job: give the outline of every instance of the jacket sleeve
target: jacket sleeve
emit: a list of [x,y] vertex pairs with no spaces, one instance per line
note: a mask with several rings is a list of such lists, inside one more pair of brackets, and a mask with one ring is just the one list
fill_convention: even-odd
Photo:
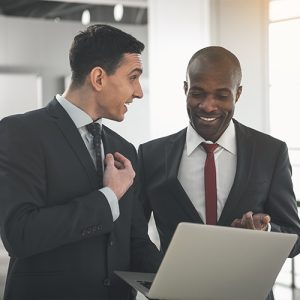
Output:
[[133,271],[148,272],[153,273],[157,272],[162,259],[162,255],[154,244],[150,239],[148,233],[148,223],[146,219],[142,208],[140,196],[141,183],[139,170],[136,165],[137,165],[137,160],[136,151],[134,148],[134,155],[135,157],[132,162],[134,167],[136,171],[136,177],[134,185],[134,193],[135,195],[132,218],[131,235],[131,252],[132,262],[131,267]]
[[[82,193],[71,199],[67,199],[63,204],[57,205],[48,197],[47,182],[47,171],[45,155],[45,150],[38,137],[30,129],[21,117],[15,116],[3,119],[0,124],[0,224],[2,241],[12,257],[25,257],[51,250],[60,246],[98,235],[102,235],[113,230],[113,221],[111,211],[105,196],[97,190]],[[64,167],[62,158],[62,168]]]

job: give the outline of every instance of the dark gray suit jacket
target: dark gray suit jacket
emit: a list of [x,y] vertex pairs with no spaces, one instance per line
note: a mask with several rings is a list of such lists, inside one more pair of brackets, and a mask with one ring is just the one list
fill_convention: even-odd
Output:
[[[89,153],[74,123],[55,98],[46,108],[20,115],[13,116],[3,119],[0,124],[0,224],[2,240],[11,257],[7,278],[5,293],[5,299],[132,299],[134,294],[130,288],[113,274],[113,270],[135,270],[153,272],[157,270],[161,259],[156,247],[151,243],[147,234],[147,224],[136,196],[136,181],[120,201],[120,217],[113,223],[110,206],[102,193],[98,191],[99,185],[95,168]],[[105,153],[118,151],[131,160],[134,170],[137,166],[137,156],[134,146],[103,125]]]
[[[291,178],[291,168],[286,144],[270,136],[247,127],[234,120],[237,141],[237,168],[234,182],[217,225],[229,226],[235,218],[241,218],[245,212],[250,211],[257,213],[268,213],[271,217],[272,231],[300,234],[300,224]],[[149,220],[151,212],[153,212],[160,239],[162,252],[165,253],[178,223],[185,222],[204,223],[182,187],[177,177],[179,167],[186,138],[186,128],[178,133],[143,144],[139,149],[139,156],[140,172],[142,183],[142,197],[146,216]],[[300,252],[300,240],[299,237],[290,255],[294,256]],[[269,299],[273,299],[271,294]]]

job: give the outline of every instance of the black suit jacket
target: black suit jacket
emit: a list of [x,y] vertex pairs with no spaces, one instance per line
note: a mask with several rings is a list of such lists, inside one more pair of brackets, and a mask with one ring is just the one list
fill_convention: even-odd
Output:
[[[237,156],[237,168],[234,182],[221,215],[218,221],[218,225],[229,226],[235,218],[240,218],[248,211],[267,213],[271,216],[272,231],[300,234],[300,224],[291,178],[291,168],[286,144],[270,136],[247,127],[234,120],[236,130]],[[152,211],[160,238],[162,252],[165,253],[178,223],[185,222],[204,223],[177,178],[178,171],[186,139],[186,128],[178,133],[149,142],[140,146],[139,151],[140,174],[143,182],[142,196],[146,216],[149,220]],[[290,257],[298,254],[300,250],[300,239],[299,239],[291,252]]]
[[[0,219],[2,240],[11,257],[8,272],[4,299],[132,299],[134,292],[113,274],[113,270],[129,270],[155,272],[160,262],[160,256],[155,246],[151,243],[147,234],[147,224],[136,196],[136,181],[119,202],[121,216],[113,223],[110,206],[102,193],[97,190],[99,185],[95,168],[89,153],[74,123],[55,98],[47,107],[21,115],[12,116],[2,120],[0,126]],[[103,125],[105,153],[112,153],[118,151],[130,159],[136,170],[137,156],[134,146]]]

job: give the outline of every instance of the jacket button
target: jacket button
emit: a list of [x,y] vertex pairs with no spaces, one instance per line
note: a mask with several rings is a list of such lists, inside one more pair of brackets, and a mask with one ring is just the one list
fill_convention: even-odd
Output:
[[103,280],[103,285],[106,286],[110,286],[110,282],[111,283],[109,278],[107,278]]
[[110,246],[113,246],[114,245],[114,241],[111,240],[109,243]]

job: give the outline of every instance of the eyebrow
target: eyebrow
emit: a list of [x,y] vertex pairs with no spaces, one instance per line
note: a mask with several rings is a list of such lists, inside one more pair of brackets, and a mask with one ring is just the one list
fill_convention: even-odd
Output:
[[231,91],[227,88],[221,88],[217,89],[217,91],[221,92],[224,91],[229,92]]
[[[191,86],[190,90],[194,90],[205,91],[205,89],[199,86]],[[229,92],[231,91],[227,88],[220,88],[215,90],[217,92]]]
[[139,72],[141,75],[143,73],[143,69],[139,68],[137,68],[133,69],[132,71],[130,71],[129,75],[130,75],[135,72]]

